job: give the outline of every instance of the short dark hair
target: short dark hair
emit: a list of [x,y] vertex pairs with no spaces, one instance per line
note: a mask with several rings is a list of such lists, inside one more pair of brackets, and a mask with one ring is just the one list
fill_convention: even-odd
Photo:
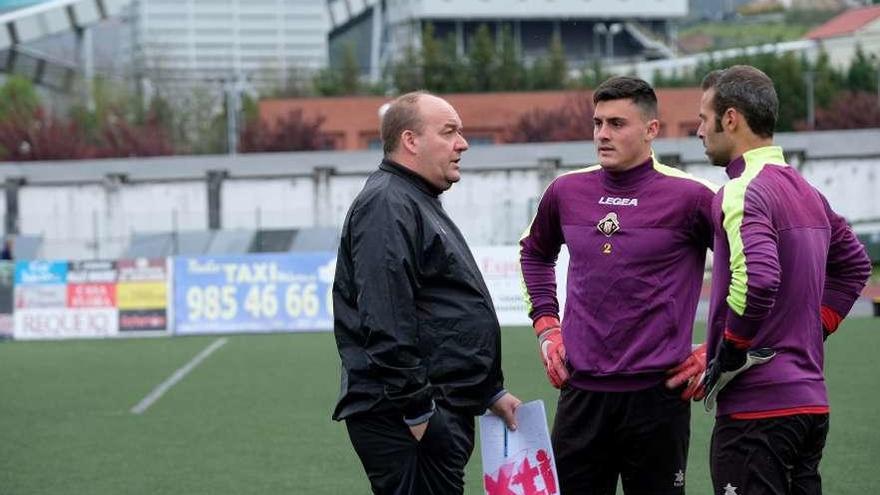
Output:
[[638,78],[626,76],[619,76],[608,79],[600,84],[593,94],[593,103],[595,105],[603,101],[609,101],[623,99],[631,99],[642,111],[645,116],[652,119],[657,117],[658,111],[658,107],[657,98],[654,89],[645,81]]
[[777,94],[772,81],[765,73],[754,67],[746,65],[735,65],[725,69],[715,70],[707,74],[700,85],[704,92],[714,88],[713,107],[715,114],[715,127],[716,133],[722,131],[721,117],[728,108],[734,108],[743,115],[752,132],[761,137],[768,138],[773,136],[778,114],[779,103]]
[[424,126],[424,121],[418,106],[418,102],[421,97],[431,95],[425,91],[414,91],[400,96],[391,102],[381,119],[380,129],[381,139],[383,143],[383,151],[386,157],[395,151],[400,143],[400,135],[407,130],[411,130],[417,133],[422,133]]

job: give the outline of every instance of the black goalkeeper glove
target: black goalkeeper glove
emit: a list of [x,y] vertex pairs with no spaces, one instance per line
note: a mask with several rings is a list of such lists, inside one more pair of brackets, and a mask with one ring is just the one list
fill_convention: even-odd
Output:
[[754,366],[764,364],[772,359],[776,353],[771,348],[765,348],[750,350],[745,346],[741,346],[724,337],[721,342],[715,357],[708,366],[703,382],[703,388],[707,391],[704,402],[704,406],[707,412],[713,410],[718,395],[724,387],[738,375]]

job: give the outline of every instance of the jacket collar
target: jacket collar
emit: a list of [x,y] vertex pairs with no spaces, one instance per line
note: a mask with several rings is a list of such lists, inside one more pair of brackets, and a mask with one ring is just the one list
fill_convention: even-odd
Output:
[[620,172],[613,172],[605,171],[603,178],[605,185],[619,189],[628,189],[636,186],[646,179],[647,177],[651,176],[654,169],[654,159],[653,152],[651,157],[633,168]]
[[782,148],[778,146],[766,146],[753,149],[734,159],[727,165],[726,170],[727,174],[730,179],[734,179],[744,174],[746,170],[753,170],[762,167],[768,163],[779,165],[786,165]]
[[379,167],[379,169],[391,173],[392,173],[405,179],[424,192],[434,197],[438,197],[443,191],[429,183],[427,180],[412,170],[394,161],[384,157]]

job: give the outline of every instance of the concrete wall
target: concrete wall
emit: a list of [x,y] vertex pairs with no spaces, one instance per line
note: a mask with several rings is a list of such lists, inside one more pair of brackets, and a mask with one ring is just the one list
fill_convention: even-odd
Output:
[[[80,259],[119,256],[127,246],[131,233],[207,230],[209,197],[205,170],[229,170],[219,189],[219,223],[222,228],[268,229],[319,226],[340,227],[351,202],[381,158],[377,152],[340,153],[240,155],[233,158],[207,157],[152,159],[148,164],[141,160],[89,161],[61,166],[12,164],[0,167],[0,182],[24,181],[18,190],[19,234],[43,236],[42,257]],[[444,206],[472,245],[515,244],[530,221],[547,181],[560,174],[595,162],[592,142],[568,143],[476,147],[464,155],[463,180],[441,196]],[[834,208],[860,229],[880,225],[880,130],[843,133],[792,134],[781,140],[787,151],[794,151],[789,160],[828,198]],[[658,156],[678,159],[680,168],[722,184],[726,179],[723,169],[706,164],[699,141],[691,140],[658,140],[655,147]],[[108,179],[117,175],[129,177],[121,182]],[[7,202],[0,199],[0,214],[5,211]]]

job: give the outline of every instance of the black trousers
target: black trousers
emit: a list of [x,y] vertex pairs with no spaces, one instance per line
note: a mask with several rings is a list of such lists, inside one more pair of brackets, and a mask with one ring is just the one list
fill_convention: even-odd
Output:
[[567,386],[561,391],[551,439],[553,444],[562,495],[615,495],[619,476],[626,495],[683,495],[690,433],[690,403],[680,398],[681,390],[668,390],[662,383],[649,389],[631,392],[598,392],[586,391]]
[[822,495],[821,479],[818,469],[829,428],[829,416],[825,414],[803,414],[775,418],[748,420],[738,420],[727,417],[717,417],[711,441],[711,471],[714,493],[721,495],[728,495],[732,493],[754,495]]
[[385,495],[447,495],[462,494],[464,490],[464,469],[472,453],[474,445],[474,416],[459,413],[438,405],[428,424],[426,432],[420,442],[415,439],[399,413],[370,414],[346,419],[349,436],[370,481],[373,493]]

